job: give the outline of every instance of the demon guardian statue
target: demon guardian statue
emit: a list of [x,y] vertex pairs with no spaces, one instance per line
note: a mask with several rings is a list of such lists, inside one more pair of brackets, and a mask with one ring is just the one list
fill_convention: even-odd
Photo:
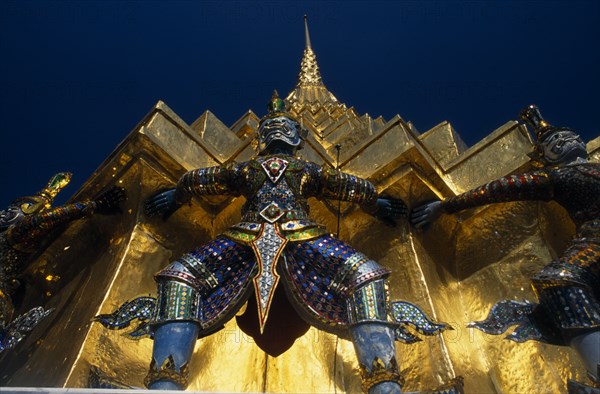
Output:
[[575,349],[584,361],[590,378],[596,386],[600,386],[599,371],[600,365],[600,165],[587,162],[586,146],[572,129],[551,126],[543,119],[537,107],[532,105],[521,112],[521,118],[529,123],[537,133],[537,141],[532,157],[544,167],[534,172],[504,177],[447,200],[428,203],[414,209],[411,215],[411,222],[418,228],[432,222],[443,213],[453,213],[466,209],[497,202],[530,200],[555,201],[565,208],[576,226],[577,233],[559,259],[551,262],[532,278],[533,288],[539,300],[539,305],[506,300],[496,303],[485,320],[470,325],[490,334],[501,334],[514,324],[518,327],[507,337],[517,342],[536,340],[552,344],[570,346]]
[[49,236],[52,232],[73,221],[99,213],[113,213],[125,196],[124,188],[114,187],[94,199],[56,207],[51,206],[56,195],[70,182],[71,173],[59,173],[52,177],[47,186],[36,195],[17,199],[6,210],[0,211],[0,352],[12,348],[50,312],[40,307],[34,308],[11,321],[12,316],[15,308],[11,296],[20,285],[19,277],[24,271],[31,256],[42,249]]
[[411,342],[417,339],[404,328],[409,324],[421,333],[431,335],[443,329],[445,325],[432,323],[413,305],[405,302],[389,303],[386,281],[390,271],[333,236],[309,218],[308,197],[343,200],[359,204],[364,210],[381,219],[399,218],[406,215],[406,206],[399,200],[379,198],[371,182],[294,157],[306,134],[299,122],[285,111],[284,102],[275,95],[269,105],[269,112],[260,122],[258,133],[259,156],[250,161],[194,170],[185,174],[174,189],[160,193],[147,201],[147,215],[163,215],[175,210],[194,196],[213,195],[245,196],[246,202],[242,209],[242,221],[212,241],[181,257],[157,274],[158,298],[142,297],[125,304],[112,314],[98,316],[97,320],[108,328],[121,328],[134,318],[144,319],[146,313],[149,320],[129,335],[138,336],[146,332],[154,338],[153,357],[145,383],[149,389],[184,389],[187,384],[187,367],[197,338],[206,336],[222,328],[254,294],[261,334],[265,327],[277,286],[282,286],[288,299],[303,320],[318,328],[352,340],[358,357],[364,391],[371,393],[400,393],[400,375],[396,358],[395,339]]

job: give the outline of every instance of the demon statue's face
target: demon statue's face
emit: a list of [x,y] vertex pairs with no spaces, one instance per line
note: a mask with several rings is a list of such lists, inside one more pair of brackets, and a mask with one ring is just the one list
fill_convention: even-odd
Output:
[[26,215],[35,214],[44,211],[48,203],[46,199],[36,196],[28,197],[21,198],[13,202],[7,209],[0,211],[0,232],[4,231],[10,226],[22,220]]
[[23,211],[18,207],[20,206],[12,205],[7,208],[7,209],[0,211],[0,231],[4,231],[11,225],[20,221],[24,216]]
[[70,182],[72,175],[70,172],[61,172],[53,176],[45,188],[33,196],[19,198],[11,203],[7,209],[0,211],[0,232],[4,231],[10,226],[18,222],[26,216],[29,215],[40,213],[50,208],[55,196]]
[[297,149],[299,149],[303,139],[301,135],[301,125],[296,121],[286,116],[276,116],[278,117],[269,118],[263,121],[259,128],[258,143],[259,151],[262,153],[269,153],[275,147],[281,147],[288,146],[292,153]]
[[555,131],[547,134],[538,142],[539,148],[543,154],[543,160],[550,165],[568,163],[579,158],[585,159],[587,156],[586,146],[580,137],[576,133],[571,130],[565,129],[558,129]]

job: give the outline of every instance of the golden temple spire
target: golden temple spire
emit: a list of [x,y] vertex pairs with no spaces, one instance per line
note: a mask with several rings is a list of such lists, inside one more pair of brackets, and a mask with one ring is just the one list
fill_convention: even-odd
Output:
[[316,57],[311,47],[306,14],[304,17],[306,46],[304,52],[299,75],[297,86],[322,86],[323,84],[318,65],[317,66]]
[[307,18],[305,14],[304,18],[305,36],[306,43],[301,63],[300,70],[295,88],[289,93],[285,100],[287,107],[291,110],[294,115],[298,116],[305,110],[309,110],[314,113],[320,108],[330,108],[339,106],[343,109],[345,109],[344,105],[338,102],[334,95],[329,92],[323,83],[318,65],[317,66],[316,57],[312,49],[308,27]]
[[307,21],[307,17],[308,16],[304,15],[305,34],[305,38],[306,46],[307,49],[311,48],[310,38],[309,33]]

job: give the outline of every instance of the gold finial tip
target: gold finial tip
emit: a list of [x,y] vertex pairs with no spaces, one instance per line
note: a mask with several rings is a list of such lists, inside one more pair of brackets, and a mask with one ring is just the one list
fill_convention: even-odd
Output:
[[278,92],[275,88],[273,92],[272,98],[277,98],[279,97]]
[[304,18],[305,32],[305,38],[306,48],[309,49],[311,48],[311,45],[309,33],[308,28],[307,17],[305,14]]

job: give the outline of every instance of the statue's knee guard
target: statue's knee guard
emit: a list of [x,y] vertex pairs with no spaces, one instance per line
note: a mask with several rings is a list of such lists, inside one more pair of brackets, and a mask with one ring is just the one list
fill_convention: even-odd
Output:
[[158,273],[155,277],[158,285],[157,304],[155,312],[152,320],[152,324],[157,325],[167,322],[178,321],[194,321],[200,324],[202,317],[201,295],[199,282],[191,272],[182,264],[176,261]]
[[386,283],[384,279],[380,279],[368,283],[357,289],[347,299],[349,329],[359,363],[363,389],[367,393],[400,393],[401,385],[401,378],[396,358],[395,337],[395,325],[388,321],[389,297]]

